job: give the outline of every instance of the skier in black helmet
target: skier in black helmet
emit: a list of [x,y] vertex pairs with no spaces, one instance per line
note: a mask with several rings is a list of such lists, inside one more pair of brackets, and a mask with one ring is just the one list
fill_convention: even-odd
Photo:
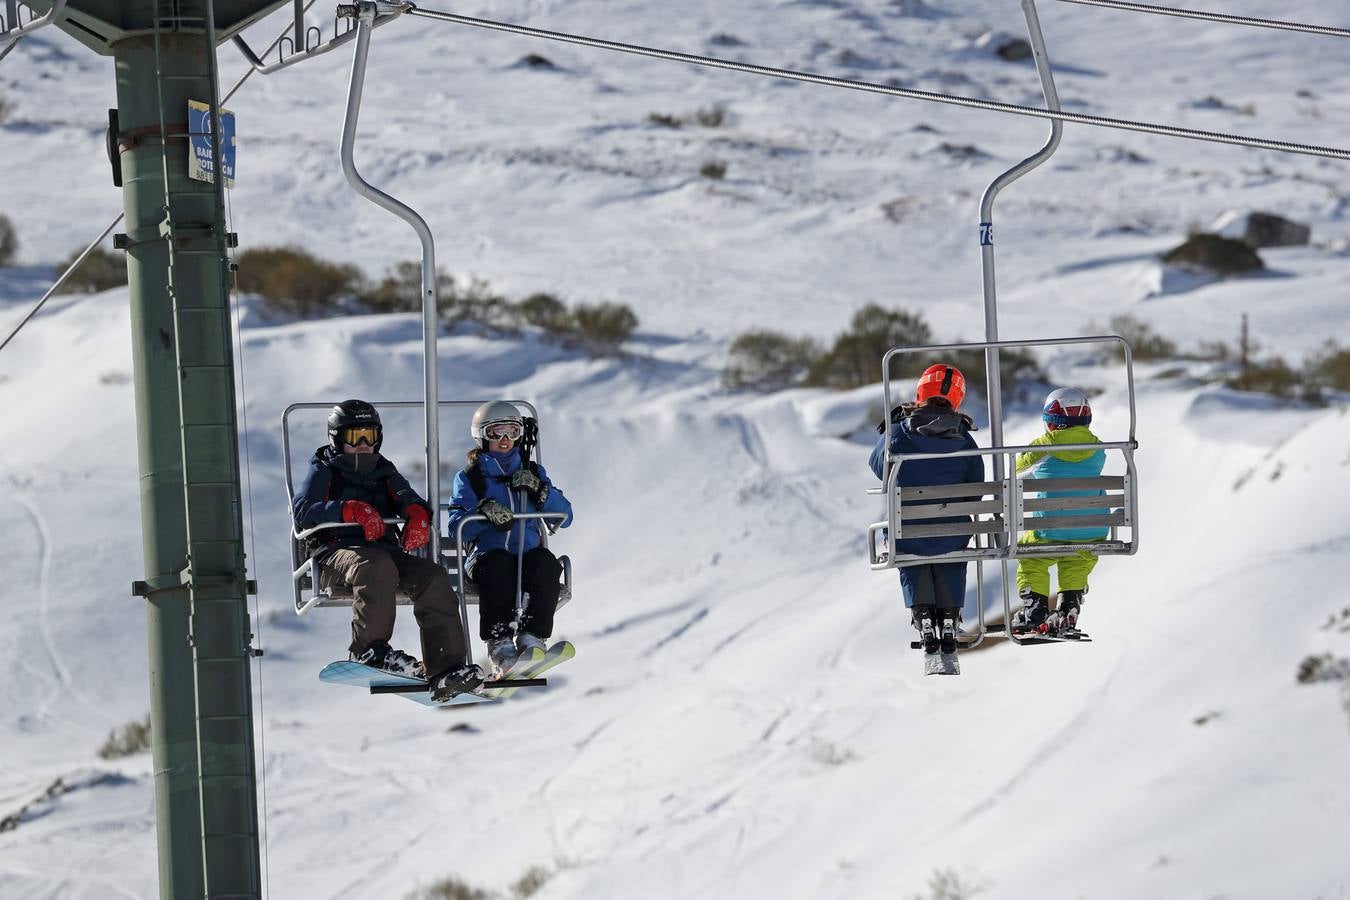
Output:
[[[354,596],[350,658],[367,665],[410,677],[429,678],[433,694],[447,696],[458,691],[475,689],[483,680],[477,666],[466,665],[467,645],[457,599],[444,568],[413,553],[428,544],[433,519],[427,505],[390,461],[381,455],[382,425],[376,408],[364,401],[351,399],[334,406],[328,418],[328,445],[318,448],[310,461],[309,471],[293,501],[293,518],[298,531],[324,523],[346,522],[350,527],[323,530],[310,538],[312,550],[318,550],[319,580],[322,587],[349,586]],[[395,621],[396,593],[400,587],[411,595],[421,636],[423,662],[390,646]],[[403,528],[382,521],[386,518],[405,518]]]
[[[489,657],[499,672],[509,669],[519,654],[544,648],[544,641],[552,635],[554,613],[559,599],[561,563],[541,541],[542,521],[515,521],[515,513],[553,512],[566,514],[559,524],[564,528],[572,522],[572,504],[552,483],[543,467],[529,458],[533,443],[535,420],[523,417],[514,403],[496,400],[482,405],[473,415],[470,431],[476,445],[467,454],[468,464],[455,475],[448,526],[450,539],[454,540],[460,520],[477,513],[488,519],[465,524],[464,539],[474,545],[464,571],[478,585],[480,598],[480,636],[487,644]],[[520,553],[521,590],[529,594],[528,604],[520,618],[518,633],[514,628],[518,557]]]

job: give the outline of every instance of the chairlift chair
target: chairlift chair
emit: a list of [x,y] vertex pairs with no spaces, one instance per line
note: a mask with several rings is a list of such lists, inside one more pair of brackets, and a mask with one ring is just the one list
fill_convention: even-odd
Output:
[[[296,614],[302,616],[317,607],[350,607],[354,601],[350,589],[344,586],[324,588],[319,577],[318,552],[311,552],[306,539],[324,530],[355,527],[347,523],[326,523],[303,530],[292,527],[290,540],[294,607]],[[453,543],[443,543],[440,548],[440,562],[447,570],[458,591],[462,607],[478,604],[478,588],[466,577],[462,563],[470,553],[463,540],[463,524],[484,519],[476,515],[463,520]],[[335,402],[303,402],[291,404],[283,414],[283,448],[288,506],[295,493],[290,429],[292,413],[303,411],[327,411]],[[563,606],[572,597],[572,570],[570,557],[563,555],[558,558],[563,570],[558,607]],[[439,401],[440,410],[474,410],[484,402],[476,400]],[[374,402],[377,409],[398,409],[421,408],[421,401]],[[518,515],[518,519],[547,521],[564,517],[559,513],[531,513]],[[437,529],[443,528],[449,501],[442,503],[434,524]],[[410,605],[413,599],[405,592],[399,591],[395,598],[398,605]],[[536,416],[535,407],[526,401],[511,401]],[[540,528],[541,545],[547,547],[550,528]],[[402,525],[403,519],[389,518],[384,520],[387,524]]]
[[[983,592],[983,563],[987,560],[1005,563],[1021,558],[1063,556],[1084,549],[1100,555],[1134,555],[1138,545],[1135,397],[1131,347],[1125,339],[1111,334],[1093,337],[949,344],[893,348],[883,358],[883,388],[885,413],[885,486],[868,491],[885,497],[885,519],[868,527],[869,562],[873,570],[974,560],[977,570],[978,631],[968,638],[967,648],[979,644],[986,632],[1000,630],[986,625]],[[1073,345],[1116,344],[1123,349],[1129,412],[1129,431],[1125,440],[1055,445],[1056,450],[1091,449],[1120,454],[1124,474],[1075,479],[1022,478],[1016,474],[1015,457],[1021,453],[1047,449],[1028,445],[1002,445],[996,437],[993,446],[947,453],[891,454],[890,445],[894,426],[889,413],[898,404],[891,378],[892,359],[901,354],[938,354],[974,350]],[[896,487],[901,465],[905,460],[987,455],[994,459],[995,480],[976,483]],[[1026,514],[1049,511],[1065,514],[1053,521],[1062,527],[1108,527],[1105,540],[1019,545],[1022,532],[1049,525],[1047,519]],[[973,544],[962,550],[929,556],[897,553],[895,541],[910,538],[964,535],[973,538]],[[1003,585],[1005,617],[1011,618],[1011,601],[1006,577]],[[1098,491],[1086,496],[1035,496],[1066,491]],[[972,521],[933,523],[932,519],[969,515]]]

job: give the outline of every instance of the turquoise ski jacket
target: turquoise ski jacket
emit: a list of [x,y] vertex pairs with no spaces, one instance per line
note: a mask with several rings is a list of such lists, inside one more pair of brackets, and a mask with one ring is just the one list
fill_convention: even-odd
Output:
[[[1043,479],[1097,477],[1102,473],[1105,463],[1105,452],[1101,450],[1049,450],[1020,453],[1016,459],[1016,468],[1019,475]],[[1069,428],[1045,433],[1031,441],[1029,445],[1052,447],[1057,444],[1075,444],[1100,443],[1099,439],[1085,426],[1074,426]],[[1033,533],[1037,539],[1049,541],[1072,540],[1103,540],[1109,535],[1107,527],[1060,528],[1036,529]],[[1110,508],[1096,510],[1072,511],[1034,511],[1029,514],[1034,517],[1059,518],[1086,515],[1108,515]],[[1057,497],[1094,496],[1104,494],[1099,490],[1038,491],[1035,497]]]

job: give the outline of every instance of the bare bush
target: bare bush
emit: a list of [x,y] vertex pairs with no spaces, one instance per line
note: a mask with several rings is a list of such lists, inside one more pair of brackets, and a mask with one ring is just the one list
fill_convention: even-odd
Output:
[[1306,380],[1315,387],[1350,393],[1350,349],[1342,348],[1334,341],[1328,340],[1321,348],[1309,357],[1305,364]]
[[811,338],[794,338],[784,334],[768,330],[757,330],[742,334],[734,340],[729,350],[727,364],[723,371],[723,382],[728,388],[770,391],[783,389],[800,383],[822,351]]
[[573,313],[575,332],[592,355],[603,355],[616,352],[620,346],[637,328],[639,321],[635,313],[625,304],[601,303],[594,305],[578,304]]
[[7,217],[0,215],[0,266],[6,266],[11,264],[18,251],[19,243],[17,233],[12,223]]
[[152,736],[150,720],[148,714],[144,720],[127,723],[119,729],[114,729],[97,752],[98,756],[103,759],[121,758],[149,750]]
[[363,280],[360,270],[353,265],[328,263],[297,247],[263,247],[244,251],[237,256],[239,290],[259,294],[271,306],[279,311],[304,317],[313,317],[337,312],[336,300],[358,294]]
[[[126,264],[123,254],[96,248],[79,265],[60,288],[59,293],[95,293],[128,284]],[[57,273],[64,272],[78,256],[78,252],[58,267]]]
[[[1158,334],[1146,323],[1130,315],[1118,315],[1110,319],[1110,328],[1112,332],[1124,338],[1130,345],[1135,360],[1146,360],[1170,359],[1177,357],[1177,347],[1172,341]],[[1118,345],[1113,345],[1113,352],[1123,360],[1124,350]]]
[[[876,304],[870,304],[855,312],[847,331],[837,337],[830,349],[817,359],[810,368],[804,381],[806,385],[850,389],[880,381],[880,362],[887,351],[893,347],[922,345],[933,342],[931,329],[921,314],[900,310],[888,310]],[[900,375],[918,374],[924,366],[918,354],[901,354],[898,361]]]
[[[386,313],[420,311],[422,307],[421,264],[414,261],[404,261],[390,267],[381,281],[375,286],[362,292],[359,296],[360,301],[373,312]],[[443,313],[448,309],[454,289],[454,278],[443,270],[438,272],[436,280],[437,303],[438,311]]]
[[700,168],[700,175],[711,180],[720,180],[724,178],[728,168],[727,164],[719,161],[706,161]]
[[517,313],[526,324],[537,327],[552,334],[562,334],[573,327],[572,316],[566,305],[552,293],[536,293],[528,296],[516,304]]

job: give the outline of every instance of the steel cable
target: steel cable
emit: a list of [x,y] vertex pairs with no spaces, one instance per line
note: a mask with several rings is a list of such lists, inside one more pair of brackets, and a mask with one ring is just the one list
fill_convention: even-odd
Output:
[[410,15],[520,35],[679,62],[815,84],[976,109],[1203,141],[1345,160],[1350,160],[1350,150],[1107,117],[1067,112],[871,83],[647,47],[424,9],[414,6],[407,11]]
[[1119,0],[1057,0],[1061,2],[1127,11],[1161,15],[1306,33],[1337,37],[1350,38],[1350,29],[1273,20],[1261,18],[1180,9]]

